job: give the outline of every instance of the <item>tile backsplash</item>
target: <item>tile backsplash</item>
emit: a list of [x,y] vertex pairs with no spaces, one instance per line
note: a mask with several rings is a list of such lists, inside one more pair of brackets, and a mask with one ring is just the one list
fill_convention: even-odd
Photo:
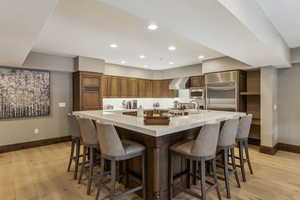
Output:
[[137,100],[138,102],[138,108],[141,104],[143,108],[147,109],[151,109],[153,108],[153,104],[158,102],[160,104],[160,108],[170,108],[174,107],[174,101],[176,100],[183,103],[187,103],[190,102],[189,94],[189,90],[187,89],[183,90],[179,90],[179,97],[175,98],[104,98],[103,100],[104,110],[107,105],[112,105],[116,110],[123,109],[122,106],[122,104],[123,100],[128,101]]

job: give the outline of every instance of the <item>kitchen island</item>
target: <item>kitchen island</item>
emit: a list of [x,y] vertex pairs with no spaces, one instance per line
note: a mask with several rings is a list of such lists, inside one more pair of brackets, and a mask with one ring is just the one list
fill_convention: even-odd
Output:
[[[245,113],[213,111],[189,111],[189,114],[185,116],[181,116],[171,117],[169,125],[160,126],[152,125],[144,125],[144,118],[122,114],[126,111],[82,111],[74,112],[74,114],[78,116],[100,121],[113,123],[115,126],[121,138],[128,139],[138,142],[146,146],[146,176],[147,199],[168,199],[168,150],[169,146],[177,142],[189,139],[196,137],[202,126],[212,121],[217,121],[221,122],[237,115],[241,116]],[[141,174],[141,159],[132,159],[127,165],[128,169],[137,175]],[[186,170],[187,162],[179,157],[175,159],[177,164],[174,170],[175,173],[181,173]],[[183,178],[175,182],[175,194],[181,190],[176,189],[176,184],[185,184],[187,178]],[[139,185],[139,180],[131,176],[129,180],[131,186]]]

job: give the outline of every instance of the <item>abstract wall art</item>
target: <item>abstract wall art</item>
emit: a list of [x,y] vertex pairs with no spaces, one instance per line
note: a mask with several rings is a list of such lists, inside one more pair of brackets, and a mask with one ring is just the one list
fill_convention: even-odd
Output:
[[0,120],[6,119],[25,118],[32,117],[45,116],[50,114],[50,72],[46,71],[30,70],[25,69],[7,68],[0,68]]

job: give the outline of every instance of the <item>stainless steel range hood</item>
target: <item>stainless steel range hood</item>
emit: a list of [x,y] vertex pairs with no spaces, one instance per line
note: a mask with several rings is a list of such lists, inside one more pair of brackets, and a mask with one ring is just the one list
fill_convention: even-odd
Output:
[[177,78],[172,80],[169,86],[169,89],[174,90],[187,89],[186,86],[186,84],[189,79],[189,77],[184,77],[182,78]]

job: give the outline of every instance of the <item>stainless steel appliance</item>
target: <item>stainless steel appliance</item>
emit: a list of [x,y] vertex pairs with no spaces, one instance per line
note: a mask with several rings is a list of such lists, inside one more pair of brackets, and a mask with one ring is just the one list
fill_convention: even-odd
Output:
[[204,100],[205,89],[203,88],[190,88],[190,98],[193,99],[199,99]]
[[206,98],[206,109],[216,110],[237,111],[238,111],[238,106],[239,90],[238,86],[239,82],[239,75],[238,71],[230,71],[228,72],[213,73],[207,74],[205,76]]

